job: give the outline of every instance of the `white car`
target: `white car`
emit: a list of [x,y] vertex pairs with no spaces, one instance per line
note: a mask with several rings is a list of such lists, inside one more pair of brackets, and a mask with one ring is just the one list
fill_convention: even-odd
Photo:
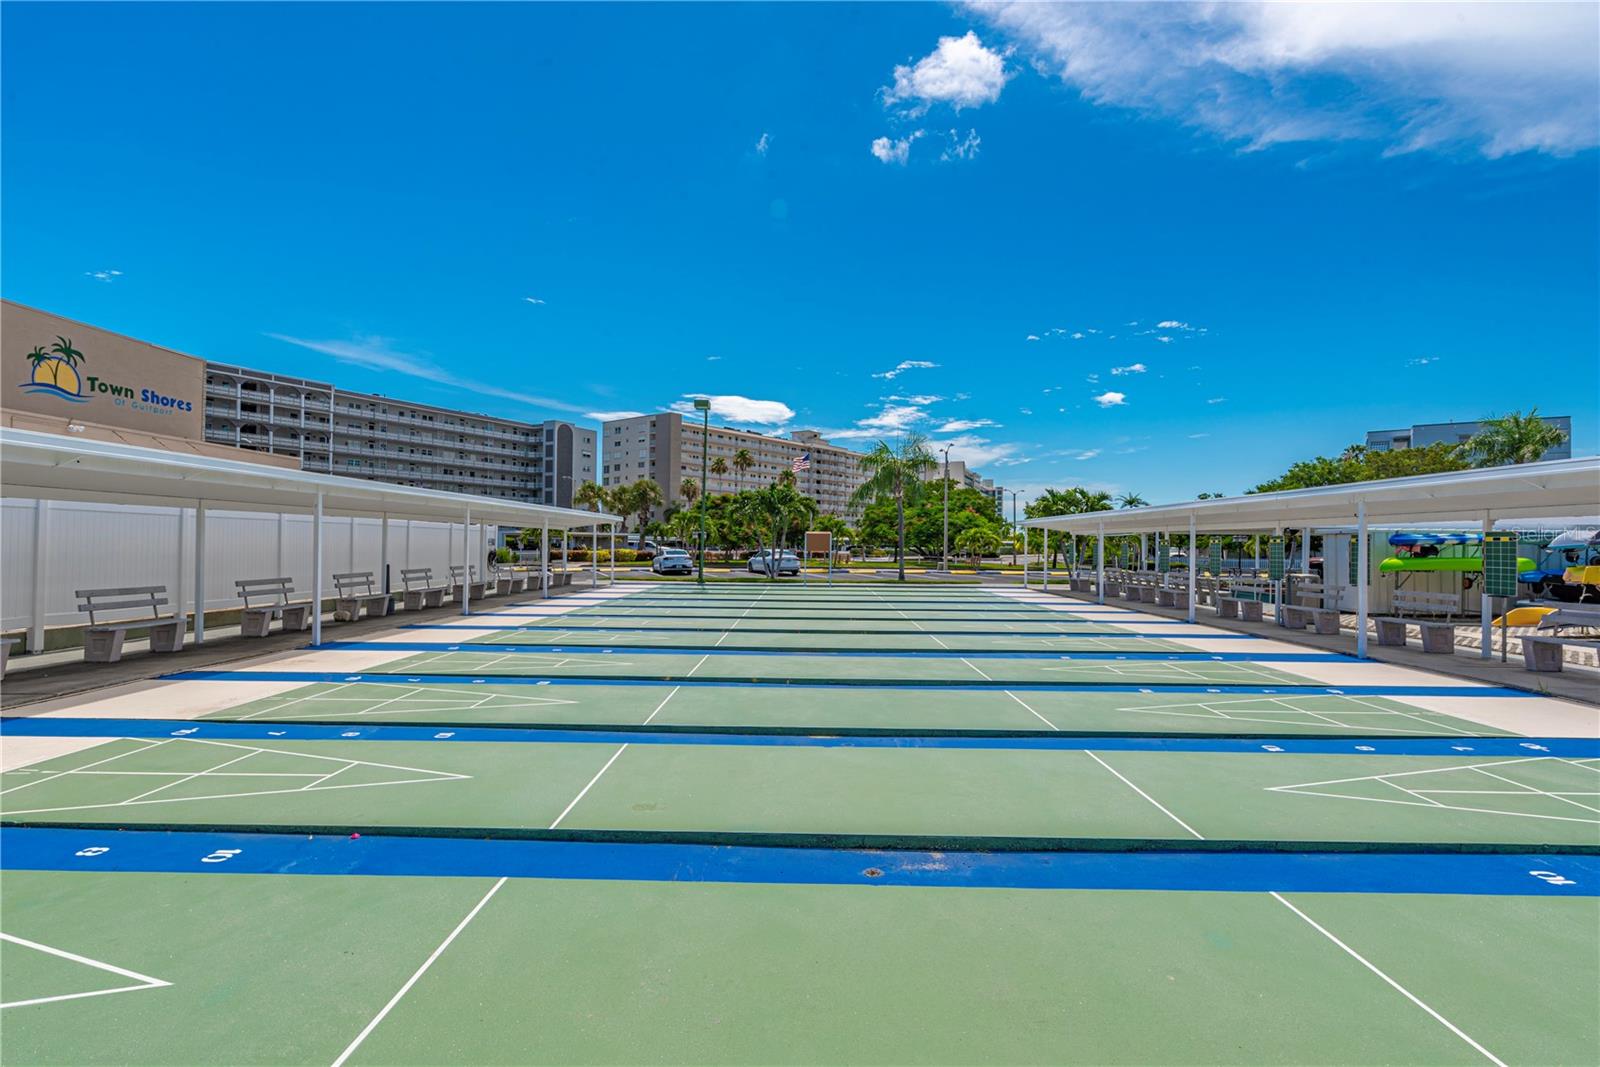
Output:
[[801,571],[800,561],[792,551],[786,550],[775,556],[770,550],[763,550],[749,557],[748,572],[771,576],[776,571],[777,576],[790,575],[798,576]]
[[652,560],[651,571],[657,574],[692,574],[694,570],[693,560],[687,552],[681,549],[667,548],[659,551]]

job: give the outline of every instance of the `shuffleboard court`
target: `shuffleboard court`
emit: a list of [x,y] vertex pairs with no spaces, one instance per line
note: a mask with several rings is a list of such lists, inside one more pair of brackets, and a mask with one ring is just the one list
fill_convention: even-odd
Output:
[[273,721],[421,722],[450,724],[495,723],[712,726],[745,729],[871,729],[909,731],[1043,730],[1120,733],[1164,732],[1251,735],[1496,735],[1505,731],[1383,697],[1314,694],[1126,692],[1027,693],[953,688],[922,691],[854,688],[829,695],[806,689],[763,690],[758,697],[736,687],[692,685],[662,690],[650,687],[591,685],[418,684],[356,681],[312,684],[208,713],[210,718]]
[[[1600,758],[1466,754],[1453,758],[1256,751],[1225,753],[1042,747],[1058,739],[991,741],[954,747],[874,745],[864,738],[821,745],[790,736],[734,745],[728,738],[645,735],[622,741],[600,736],[568,743],[452,744],[178,738],[120,740],[0,776],[8,823],[67,822],[344,827],[456,827],[525,830],[551,826],[674,834],[841,835],[891,839],[1034,838],[1196,839],[1600,846]],[[567,800],[593,781],[578,804]]]
[[[18,1063],[373,1063],[767,1062],[780,1041],[787,1059],[811,1063],[1002,1062],[1112,1063],[1298,1061],[1313,1047],[1325,1063],[1487,1063],[1473,1048],[1365,968],[1341,943],[1506,1063],[1591,1062],[1600,1040],[1587,994],[1597,977],[1595,955],[1584,950],[1600,911],[1594,898],[1237,892],[1133,892],[714,883],[544,878],[121,874],[8,871],[6,921],[27,943],[0,953],[0,983],[21,1006],[5,1010],[6,1060]],[[43,950],[137,971],[162,984],[149,986]],[[1168,1005],[1129,1027],[1129,999]],[[142,921],[127,922],[129,900],[137,901]],[[126,992],[54,1000],[123,986]]]
[[799,655],[778,660],[771,657],[732,654],[630,655],[627,649],[578,649],[569,652],[521,653],[514,651],[439,651],[399,657],[386,667],[390,672],[475,675],[505,672],[524,675],[568,675],[590,678],[615,677],[683,681],[688,679],[786,682],[824,679],[839,682],[982,682],[994,684],[1055,684],[1107,682],[1146,683],[1293,683],[1305,680],[1266,664],[1207,657],[1199,660],[1153,661],[1107,655],[1105,659],[1081,660],[1063,658],[1051,661],[1013,660],[974,662],[957,656],[918,661],[842,656],[824,658]]
[[1551,701],[1123,610],[976,588],[743,583],[507,603],[471,618],[395,629],[231,669],[180,672],[101,706],[0,721],[9,768],[0,778],[2,1063],[175,1063],[1056,1062],[1590,1063],[1600,1059],[1600,739],[1529,734]]

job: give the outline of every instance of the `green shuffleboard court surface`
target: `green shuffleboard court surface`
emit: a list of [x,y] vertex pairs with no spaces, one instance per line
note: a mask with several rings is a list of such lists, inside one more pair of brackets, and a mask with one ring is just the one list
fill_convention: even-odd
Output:
[[[362,1064],[867,1063],[1228,1063],[1451,1064],[1490,1062],[1328,939],[1321,926],[1505,1063],[1590,1064],[1600,1044],[1590,992],[1600,978],[1591,945],[1600,901],[1439,895],[1096,892],[690,884],[474,878],[116,875],[8,873],[4,917],[14,936],[166,982],[154,987],[9,942],[0,956],[0,983],[9,1002],[129,985],[125,992],[6,1009],[4,1059],[15,1064],[336,1063]],[[477,913],[358,1045],[356,1039],[474,907]]]
[[862,688],[820,693],[814,689],[745,689],[721,686],[656,687],[591,685],[427,684],[345,682],[312,684],[210,713],[208,718],[271,721],[386,723],[612,725],[702,726],[743,729],[811,729],[1063,731],[1132,734],[1160,732],[1247,735],[1499,735],[1506,731],[1379,697],[1161,692],[1068,693],[946,689],[922,691]]
[[674,584],[475,602],[475,616],[344,637],[333,627],[323,648],[173,677],[8,726],[0,802],[0,1064],[1113,1064],[1594,1065],[1600,1048],[1600,751],[1513,729],[1546,701],[1385,665],[1368,676],[1360,662],[1150,614],[1018,589],[811,581]]
[[629,655],[626,648],[607,653],[576,648],[570,652],[533,653],[448,651],[422,653],[397,659],[384,668],[391,672],[471,675],[505,673],[530,676],[748,681],[961,682],[1033,684],[1098,682],[1228,684],[1305,683],[1305,679],[1273,667],[1251,662],[1115,660],[1113,653],[1096,660],[1061,659],[965,660],[959,654],[937,659],[893,659],[840,656],[770,656],[702,653]]
[[[558,819],[565,828],[674,834],[853,835],[893,838],[1186,838],[1264,841],[1471,843],[1600,846],[1600,812],[1567,801],[1592,792],[1598,765],[1536,756],[1501,758],[1118,751],[722,744],[662,737],[654,741],[503,744],[307,741],[120,740],[0,776],[11,822],[447,828],[538,830]],[[1135,788],[1153,801],[1129,804]]]

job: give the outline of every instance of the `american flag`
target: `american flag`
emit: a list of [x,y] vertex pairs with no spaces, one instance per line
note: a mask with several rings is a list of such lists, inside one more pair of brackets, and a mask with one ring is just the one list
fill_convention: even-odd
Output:
[[794,460],[791,467],[791,471],[796,474],[810,469],[810,460],[809,451],[802,454]]

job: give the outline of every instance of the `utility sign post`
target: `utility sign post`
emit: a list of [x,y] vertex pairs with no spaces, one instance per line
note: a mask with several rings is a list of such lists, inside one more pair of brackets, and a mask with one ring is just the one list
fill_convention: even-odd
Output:
[[804,556],[802,572],[805,576],[804,582],[808,584],[809,576],[809,560],[815,554],[821,553],[827,560],[827,581],[831,586],[833,557],[832,546],[832,535],[830,531],[807,531],[804,535]]

